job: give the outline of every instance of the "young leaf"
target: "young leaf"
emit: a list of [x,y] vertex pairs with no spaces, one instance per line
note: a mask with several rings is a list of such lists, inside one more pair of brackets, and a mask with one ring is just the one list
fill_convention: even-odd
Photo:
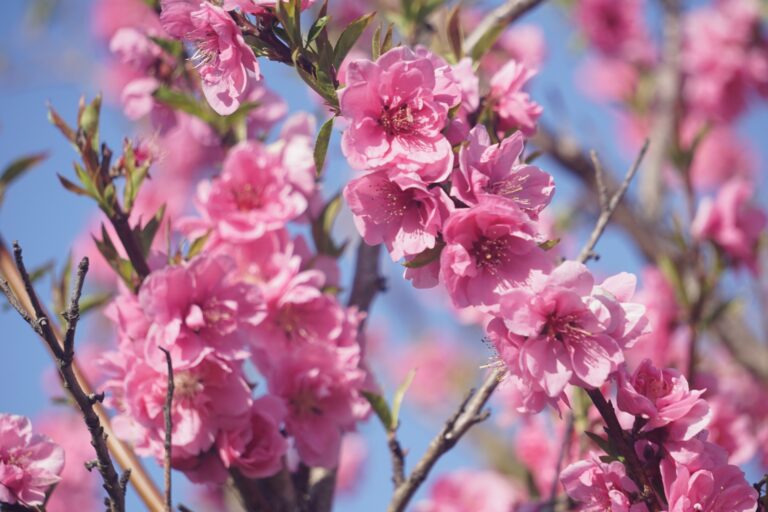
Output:
[[380,51],[382,55],[392,48],[393,33],[394,23],[389,23],[388,28],[383,41],[381,44],[381,48]]
[[457,62],[463,58],[463,34],[459,16],[461,4],[459,2],[451,11],[448,17],[447,30],[447,35],[450,46],[456,61]]
[[48,157],[47,153],[41,152],[42,153],[32,154],[19,158],[6,166],[0,175],[0,204],[2,203],[7,189],[13,182],[42,161]]
[[381,396],[371,392],[366,391],[362,391],[363,396],[365,397],[370,404],[386,430],[389,431],[392,423],[392,415],[385,399]]
[[555,238],[557,239],[553,239],[542,242],[538,244],[540,248],[546,251],[548,251],[552,249],[558,245],[560,241],[560,238]]
[[371,50],[372,60],[377,60],[381,54],[381,30],[383,26],[383,23],[376,27],[376,29],[373,35],[371,45]]
[[405,394],[411,385],[416,375],[416,369],[411,369],[405,379],[397,389],[393,397],[392,404],[390,430],[393,431],[397,429],[399,425],[399,414]]
[[161,85],[152,95],[157,101],[166,105],[176,110],[180,110],[196,117],[206,122],[211,123],[215,122],[212,112],[206,110],[202,105],[200,101],[193,97],[165,86]]
[[148,256],[155,236],[163,220],[166,207],[165,203],[143,228],[137,226],[138,233],[136,234],[139,241],[142,252],[145,258]]
[[321,176],[328,149],[330,138],[335,117],[330,117],[321,127],[318,134],[313,154],[316,170],[316,175]]
[[343,31],[338,40],[334,49],[333,63],[335,68],[339,68],[349,52],[373,19],[377,13],[374,12],[364,15],[350,23]]
[[438,259],[446,243],[439,239],[434,248],[426,249],[411,259],[402,263],[402,265],[408,268],[419,268],[427,265]]
[[76,144],[76,135],[74,131],[53,108],[49,105],[48,112],[48,119],[50,123],[54,125],[71,144]]
[[201,252],[204,248],[213,230],[208,230],[205,234],[197,238],[191,242],[190,246],[185,259],[190,260]]
[[475,45],[471,50],[470,55],[475,63],[477,63],[495,43],[503,31],[507,24],[501,24],[499,23],[490,28],[488,31],[483,34]]
[[315,245],[319,253],[331,256],[336,258],[340,256],[346,247],[346,243],[337,247],[331,236],[331,231],[335,220],[341,208],[342,201],[341,194],[337,193],[325,206],[321,212],[318,218],[313,221],[312,226],[312,234]]
[[78,195],[91,196],[91,195],[88,191],[72,182],[60,174],[56,174],[60,182],[65,189]]
[[314,22],[309,31],[307,37],[307,45],[313,42],[318,37],[322,30],[327,24],[330,18],[326,15],[319,18]]

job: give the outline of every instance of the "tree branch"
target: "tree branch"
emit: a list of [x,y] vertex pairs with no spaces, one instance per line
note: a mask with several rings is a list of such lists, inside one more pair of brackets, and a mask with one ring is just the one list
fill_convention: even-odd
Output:
[[[96,468],[102,476],[103,486],[108,495],[109,511],[114,512],[125,512],[125,495],[126,489],[112,462],[106,442],[106,436],[100,420],[93,407],[96,400],[91,398],[81,387],[72,367],[73,342],[76,325],[79,319],[79,310],[78,303],[84,280],[88,267],[88,259],[84,257],[78,268],[77,281],[73,290],[71,304],[65,315],[69,324],[63,350],[43,311],[24,263],[20,246],[14,242],[14,255],[17,267],[35,314],[33,319],[49,348],[56,356],[59,370],[64,386],[68,390],[80,409],[91,437],[91,441],[97,456]],[[20,303],[16,297],[8,299],[13,303]],[[4,283],[3,290],[10,290],[10,285]]]
[[505,369],[495,369],[486,379],[478,391],[472,390],[464,400],[454,415],[449,418],[442,429],[431,442],[426,452],[402,485],[398,486],[388,507],[388,512],[402,512],[418,489],[426,479],[432,468],[442,455],[450,450],[472,426],[483,421],[489,417],[490,412],[484,408],[506,371]]
[[[504,27],[512,23],[517,19],[530,10],[540,4],[544,0],[508,0],[487,14],[467,37],[464,42],[464,46],[466,54],[471,55],[475,47],[483,38],[492,37],[494,41],[501,33]],[[493,32],[498,32],[494,37]]]
[[[69,365],[70,369],[83,392],[90,400],[93,396],[92,408],[98,418],[103,429],[107,447],[124,471],[121,480],[120,485],[128,484],[126,478],[130,475],[130,481],[147,508],[151,512],[160,512],[164,510],[164,504],[160,493],[141,462],[129,447],[122,443],[112,430],[108,416],[98,401],[99,394],[94,394],[87,380],[74,359]],[[20,314],[34,329],[42,337],[35,327],[33,318],[37,318],[30,296],[25,291],[26,287],[18,268],[14,264],[13,258],[0,236],[0,272],[3,278],[1,287],[5,293],[12,292],[11,302]],[[54,360],[58,363],[57,352],[63,353],[61,346],[58,341],[61,337],[55,325],[51,324],[51,328],[60,351],[57,351],[47,341],[45,344]],[[44,308],[40,306],[42,317],[49,318]],[[74,398],[71,389],[64,388]]]
[[[578,256],[577,260],[583,263],[587,262],[594,254],[593,250],[608,224],[614,212],[620,203],[639,167],[648,148],[648,141],[646,140],[635,161],[627,173],[622,183],[607,203],[601,207],[602,211],[590,236],[590,237]],[[602,172],[601,167],[598,165],[595,170],[597,183],[603,183]]]

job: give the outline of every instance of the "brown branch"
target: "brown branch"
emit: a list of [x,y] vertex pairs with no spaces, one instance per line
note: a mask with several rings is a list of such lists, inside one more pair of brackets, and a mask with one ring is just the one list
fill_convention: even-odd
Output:
[[234,485],[240,495],[244,509],[249,512],[295,512],[300,509],[290,474],[285,467],[277,474],[267,478],[251,479],[243,475],[239,470],[232,468],[230,472]]
[[[69,367],[80,387],[92,403],[92,408],[101,424],[108,449],[124,471],[119,483],[123,488],[127,483],[127,477],[150,512],[162,512],[164,508],[161,495],[143,465],[130,448],[120,441],[111,428],[110,420],[104,409],[98,401],[101,394],[93,393],[87,380],[78,366],[76,360],[72,360]],[[12,292],[11,303],[40,336],[33,319],[39,317],[35,312],[31,298],[25,291],[26,287],[18,268],[14,264],[13,258],[0,237],[0,274],[2,274],[3,292]],[[55,325],[50,325],[59,348],[57,351],[49,342],[45,344],[54,360],[58,363],[57,352],[64,353],[58,340],[62,338]],[[48,318],[44,308],[40,306],[41,316]],[[71,390],[64,388],[74,398]]]
[[167,386],[166,397],[163,409],[165,434],[164,443],[164,475],[165,495],[166,511],[171,512],[173,507],[172,502],[172,485],[171,472],[172,450],[172,431],[173,427],[172,416],[172,405],[175,387],[172,359],[169,351],[162,347],[157,347],[164,353],[167,367]]
[[392,479],[395,489],[399,488],[405,481],[405,454],[394,430],[390,430],[388,433],[388,448],[389,448],[392,465]]
[[658,221],[662,212],[663,198],[663,182],[662,178],[663,168],[673,143],[677,138],[677,120],[679,96],[681,87],[680,56],[682,35],[679,0],[662,0],[663,12],[663,30],[662,59],[656,75],[656,94],[650,138],[652,142],[648,157],[648,166],[640,181],[640,196],[646,218],[652,221]]
[[134,269],[139,277],[139,281],[143,281],[151,272],[149,265],[130,226],[127,215],[120,209],[119,205],[115,204],[114,206],[116,210],[113,215],[107,215]]
[[475,47],[481,40],[490,35],[495,31],[498,31],[497,38],[504,26],[510,24],[527,12],[540,4],[544,0],[508,0],[493,10],[484,17],[470,34],[466,38],[464,42],[465,53],[471,55]]
[[506,369],[495,369],[486,379],[478,390],[470,392],[458,409],[428,446],[427,451],[418,462],[403,484],[396,489],[388,508],[388,512],[402,512],[418,489],[426,479],[429,473],[440,457],[450,450],[472,426],[485,420],[489,417],[490,411],[483,409],[505,373]]
[[[620,203],[639,167],[648,148],[648,141],[646,140],[637,157],[627,173],[623,181],[616,191],[604,207],[586,244],[581,251],[577,260],[584,263],[594,256],[593,250],[608,224],[614,212]],[[596,173],[602,174],[601,166],[596,167]],[[602,183],[602,177],[597,179]]]
[[[72,368],[73,343],[76,326],[79,319],[79,309],[78,304],[88,266],[88,259],[84,257],[79,266],[70,306],[65,315],[69,324],[64,349],[60,344],[43,311],[24,263],[20,246],[14,242],[14,255],[17,267],[35,314],[33,319],[35,324],[39,326],[39,332],[57,359],[59,372],[65,387],[78,405],[91,436],[91,443],[96,453],[97,461],[95,465],[102,477],[104,488],[108,495],[109,511],[114,512],[125,512],[125,486],[121,484],[121,479],[114,466],[106,442],[106,437],[99,418],[93,407],[96,400],[83,390]],[[8,298],[13,303],[19,303],[18,298]],[[3,290],[10,290],[10,286],[5,283]]]

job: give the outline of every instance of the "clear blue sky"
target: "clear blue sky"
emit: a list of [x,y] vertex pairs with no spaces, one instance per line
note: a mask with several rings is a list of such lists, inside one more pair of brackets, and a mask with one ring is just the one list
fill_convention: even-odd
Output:
[[[103,51],[88,38],[87,0],[62,0],[45,26],[35,26],[27,16],[32,0],[4,0],[0,28],[0,166],[25,153],[43,150],[51,152],[49,160],[14,186],[0,211],[0,233],[7,243],[20,240],[30,266],[51,260],[61,263],[92,209],[91,203],[60,188],[55,173],[70,174],[74,152],[46,120],[46,103],[50,101],[65,118],[72,119],[81,93],[91,97],[99,90],[94,74]],[[547,4],[524,20],[538,24],[545,30],[550,56],[533,85],[533,97],[545,106],[544,118],[552,126],[576,134],[586,147],[595,147],[613,168],[625,169],[627,158],[616,149],[614,127],[605,110],[580,96],[572,83],[576,62],[575,38],[561,12]],[[15,314],[4,310],[0,314],[1,335],[0,410],[34,417],[47,404],[41,375],[52,366],[41,343]],[[393,289],[374,305],[374,323],[385,325],[390,336],[386,343],[395,352],[420,329],[419,322],[438,322],[446,332],[459,334],[478,349],[478,364],[485,360],[479,332],[458,328],[447,313],[432,308],[419,310],[423,317],[404,314],[412,310],[402,304],[419,304],[419,298],[399,279],[400,267],[389,263],[386,269]],[[358,496],[340,502],[339,511],[383,510],[390,493],[389,458],[382,430],[374,419],[361,427],[371,446],[366,478]],[[598,247],[603,257],[597,267],[600,272],[638,271],[640,263],[628,242],[619,234],[609,232]],[[418,417],[406,408],[401,435],[403,444],[412,451],[408,460],[414,460],[423,450],[443,419]],[[316,110],[289,68],[265,64],[268,83],[285,94],[293,109]],[[114,147],[133,129],[115,108],[107,105],[103,118],[102,137]],[[578,185],[542,158],[541,165],[556,176],[557,192],[553,207],[560,210],[579,193]],[[338,188],[347,174],[337,146],[330,153],[328,195]],[[460,448],[442,459],[436,473],[473,463],[468,453]],[[763,108],[747,117],[743,131],[764,136],[768,115]],[[762,163],[768,162],[768,148],[754,140]],[[342,221],[341,231],[348,232],[351,223]],[[348,261],[344,266],[349,279]]]

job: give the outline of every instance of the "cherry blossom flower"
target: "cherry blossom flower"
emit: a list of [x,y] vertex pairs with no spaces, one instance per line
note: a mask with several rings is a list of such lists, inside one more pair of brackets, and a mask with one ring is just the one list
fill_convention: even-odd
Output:
[[542,107],[531,100],[529,94],[523,91],[523,87],[537,73],[519,62],[511,60],[492,76],[490,83],[491,88],[490,98],[493,102],[493,108],[499,118],[499,126],[500,131],[519,130],[526,136],[530,136],[535,133],[537,120],[543,111]]
[[287,411],[285,404],[280,399],[270,395],[266,395],[254,401],[251,410],[249,420],[237,425],[235,429],[222,430],[217,437],[216,443],[220,457],[226,467],[234,467],[240,470],[247,478],[263,478],[276,474],[282,467],[282,459],[288,448],[288,443],[280,431],[280,427],[285,418]]
[[414,512],[508,512],[516,510],[517,506],[525,499],[524,493],[516,488],[514,484],[499,474],[492,471],[470,470],[458,470],[439,477],[430,489],[428,499],[417,503]]
[[341,451],[338,468],[336,484],[336,492],[342,494],[348,495],[353,493],[359,488],[365,472],[365,466],[368,459],[368,450],[365,439],[361,434],[354,432],[350,432],[345,434],[342,440]]
[[53,442],[46,436],[33,432],[30,420],[21,416],[3,413],[0,417],[0,503],[11,505],[18,504],[31,507],[44,504],[50,487],[61,480],[60,475],[63,469],[65,456],[62,448]]
[[361,393],[366,381],[366,372],[360,368],[360,350],[358,345],[331,348],[316,344],[308,344],[297,350],[292,350],[278,355],[266,375],[270,392],[282,398],[288,406],[288,415],[285,423],[287,432],[293,437],[301,460],[311,466],[336,467],[343,433],[352,430],[356,422],[368,416],[370,406]]
[[344,195],[354,216],[355,225],[363,238],[370,246],[384,242],[393,260],[418,254],[425,250],[434,248],[444,221],[453,209],[453,204],[440,186],[430,188],[415,176],[402,175],[390,178],[386,171],[376,171],[350,181],[344,189]]
[[683,375],[671,368],[660,370],[654,367],[650,360],[645,360],[630,377],[624,368],[618,375],[617,405],[619,409],[647,420],[641,428],[641,432],[648,432],[663,427],[668,441],[689,440],[708,426],[711,416],[708,404],[701,397],[703,390],[689,390],[688,383]]
[[183,218],[179,228],[191,235],[199,236],[214,228],[216,236],[226,241],[243,242],[260,238],[268,231],[280,229],[289,221],[294,220],[306,211],[308,202],[304,194],[289,181],[288,170],[284,168],[277,154],[258,141],[248,141],[240,144],[230,150],[224,163],[221,175],[213,180],[200,182],[197,190],[196,205],[203,218]]
[[648,36],[643,17],[644,0],[629,0],[618,2],[611,0],[580,0],[575,6],[575,16],[578,23],[590,43],[607,56],[626,58],[632,61],[647,61],[652,54],[652,42]]
[[754,273],[758,273],[757,258],[757,242],[768,221],[765,211],[749,203],[754,190],[751,182],[736,178],[731,180],[722,187],[714,200],[705,197],[701,202],[691,227],[692,235],[701,240],[711,240],[738,264],[743,264]]
[[538,245],[538,237],[534,226],[526,214],[503,198],[490,197],[475,208],[456,210],[448,219],[443,228],[443,235],[446,246],[442,252],[440,260],[440,279],[446,286],[455,306],[464,307],[471,305],[495,306],[501,293],[527,280],[532,269],[546,269],[549,264],[545,253]]
[[215,111],[221,115],[229,115],[239,108],[241,101],[249,92],[254,83],[260,79],[259,65],[252,50],[245,42],[239,29],[230,15],[222,7],[206,1],[186,0],[162,0],[160,20],[164,28],[171,36],[194,43],[196,50],[193,59],[201,76],[203,92],[208,102]]
[[404,46],[387,51],[375,61],[359,60],[349,63],[346,74],[347,86],[339,92],[342,116],[350,122],[342,137],[342,151],[352,167],[359,169],[377,169],[399,161],[404,161],[420,165],[442,161],[452,156],[450,143],[441,133],[447,122],[449,109],[460,102],[460,91],[453,86],[450,92],[439,88],[442,83],[453,84],[438,79],[449,72],[438,73],[431,57],[417,54]]
[[536,221],[540,212],[548,205],[554,192],[554,181],[551,176],[537,167],[525,164],[521,162],[524,145],[522,134],[518,132],[505,139],[499,144],[492,144],[484,126],[477,126],[470,131],[468,144],[462,146],[459,155],[460,170],[452,175],[452,194],[469,206],[483,202],[484,197],[491,195],[506,198]]
[[622,463],[616,461],[608,463],[601,462],[597,455],[593,454],[588,459],[575,462],[564,469],[560,477],[561,482],[568,496],[578,503],[576,510],[586,512],[600,512],[608,510],[618,512],[648,512],[647,506],[641,502],[635,503],[633,497],[639,495],[639,490],[633,481],[626,475],[626,471]]

